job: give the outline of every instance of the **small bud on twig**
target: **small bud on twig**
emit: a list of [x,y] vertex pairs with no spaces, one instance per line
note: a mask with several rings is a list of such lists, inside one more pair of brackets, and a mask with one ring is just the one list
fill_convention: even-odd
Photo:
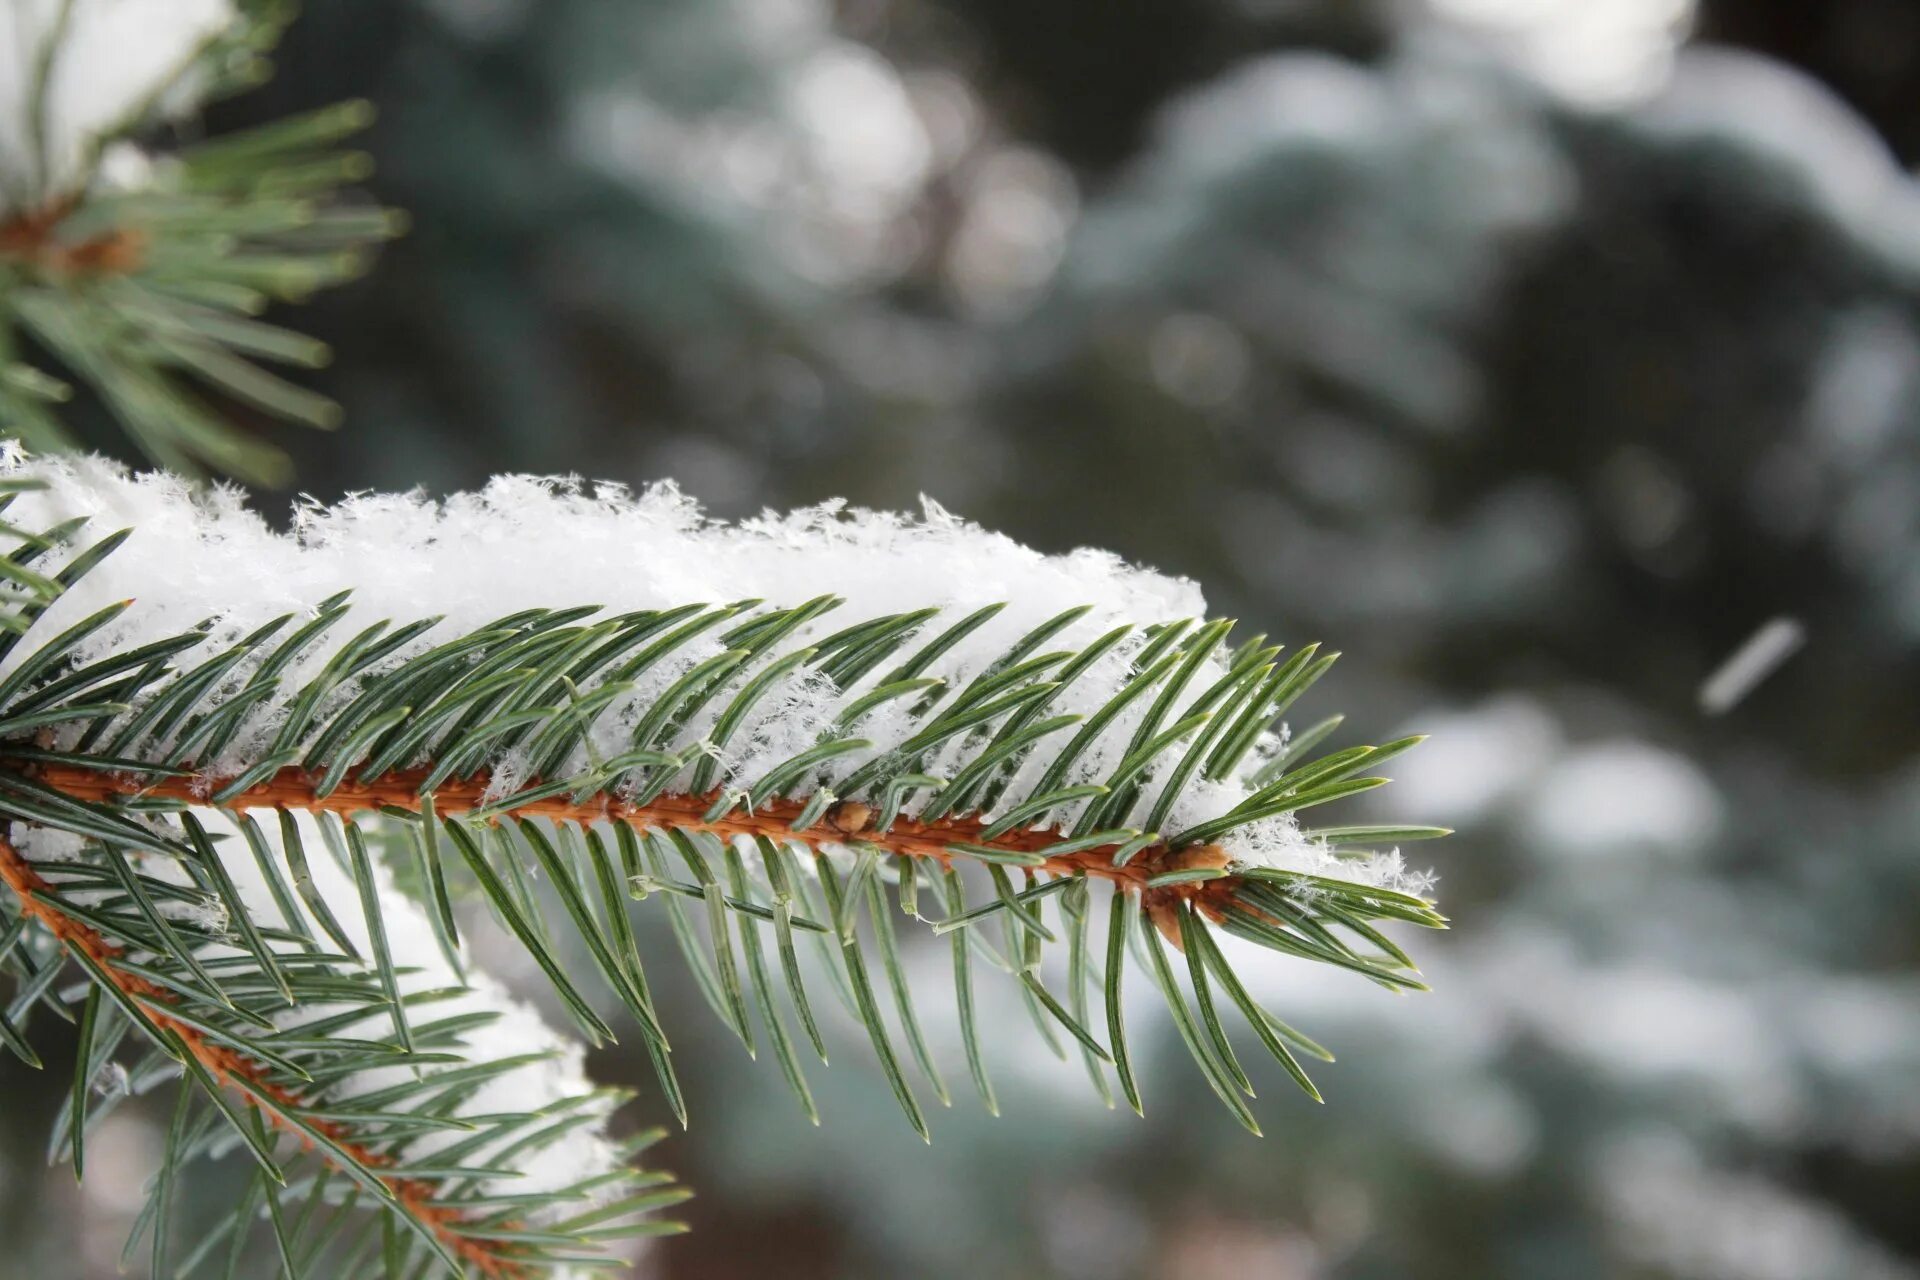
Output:
[[826,823],[841,834],[854,835],[866,829],[872,821],[872,810],[868,805],[855,801],[841,801],[832,806],[825,816]]

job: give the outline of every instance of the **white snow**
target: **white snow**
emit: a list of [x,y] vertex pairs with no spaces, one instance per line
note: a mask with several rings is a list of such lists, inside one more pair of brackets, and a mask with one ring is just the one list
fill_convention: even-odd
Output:
[[1762,625],[1725,659],[1701,685],[1697,699],[1703,711],[1710,715],[1721,715],[1730,711],[1804,645],[1806,636],[1805,627],[1798,619],[1778,615]]
[[[290,533],[277,533],[230,488],[198,489],[164,474],[134,476],[98,458],[23,461],[16,453],[0,459],[0,474],[39,476],[50,488],[20,496],[8,517],[31,529],[84,514],[91,538],[128,526],[134,535],[36,624],[34,637],[45,638],[109,603],[132,598],[133,607],[86,642],[85,655],[94,659],[213,621],[206,646],[221,646],[284,613],[309,614],[316,602],[350,587],[354,609],[282,679],[283,698],[353,635],[377,620],[444,615],[444,621],[392,662],[517,610],[592,604],[613,613],[761,597],[771,609],[834,593],[846,601],[782,643],[781,653],[872,617],[932,606],[942,610],[905,648],[848,691],[836,691],[803,666],[770,695],[731,743],[723,785],[751,784],[767,765],[817,741],[845,694],[869,689],[901,658],[977,607],[1002,602],[1006,608],[927,669],[957,690],[1029,631],[1071,605],[1090,611],[1044,646],[1052,652],[1080,647],[1120,624],[1146,625],[1205,616],[1205,602],[1194,583],[1128,565],[1110,553],[1086,549],[1046,556],[926,503],[918,516],[859,510],[834,502],[731,524],[713,521],[669,482],[634,493],[620,486],[512,475],[438,502],[419,494],[360,494],[331,507],[303,506]],[[1390,883],[1398,880],[1397,862],[1336,863],[1283,816],[1241,828],[1222,843],[1238,861]],[[693,664],[720,651],[717,628],[647,674],[641,688],[612,701],[593,725],[593,749],[609,756],[623,749],[646,702]],[[1048,714],[1091,714],[1117,693],[1142,642],[1136,633],[1060,695]],[[911,733],[910,699],[897,699],[864,718],[855,731],[875,747],[834,761],[825,777],[842,777]],[[1151,698],[1139,698],[1090,746],[1067,781],[1102,781],[1123,756]],[[1166,825],[1169,832],[1220,814],[1252,792],[1245,773],[1188,789]],[[229,775],[259,756],[284,711],[280,701],[261,705],[212,774]],[[1002,810],[1026,796],[1071,729],[1045,741],[1000,799]],[[701,742],[728,700],[724,692],[678,732],[676,748]],[[1224,674],[1225,647],[1197,673],[1185,696],[1190,700]],[[929,762],[935,775],[953,766],[961,749],[956,742]],[[1150,776],[1136,819],[1159,793]],[[504,758],[494,765],[524,772],[524,762]],[[568,768],[587,767],[584,748]]]

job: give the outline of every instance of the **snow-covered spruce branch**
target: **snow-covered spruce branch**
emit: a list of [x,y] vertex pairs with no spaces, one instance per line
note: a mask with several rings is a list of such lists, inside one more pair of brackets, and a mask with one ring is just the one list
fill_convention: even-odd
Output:
[[[0,811],[15,821],[5,867],[16,941],[49,933],[93,979],[88,1009],[112,1007],[200,1080],[267,1171],[280,1159],[267,1124],[315,1143],[320,1161],[409,1234],[397,1250],[486,1274],[536,1274],[580,1253],[602,1226],[645,1231],[659,1193],[643,1186],[590,1211],[554,1203],[625,1175],[601,1153],[558,1161],[574,1176],[511,1197],[487,1180],[505,1165],[444,1155],[487,1144],[433,1130],[497,1117],[379,1082],[485,1069],[456,1017],[428,1022],[436,971],[465,964],[457,902],[477,899],[530,951],[573,1021],[596,1043],[614,1029],[559,948],[558,918],[637,1027],[671,1105],[685,1113],[635,939],[632,903],[658,897],[708,1003],[750,1048],[762,1033],[810,1115],[801,1048],[825,1055],[802,945],[867,1034],[904,1112],[928,1133],[906,1060],[946,1099],[901,962],[897,919],[925,922],[949,940],[967,1065],[987,1106],[995,1105],[972,1003],[976,965],[1007,972],[1049,1043],[1075,1045],[1098,1089],[1140,1107],[1122,1022],[1126,954],[1133,951],[1215,1094],[1257,1133],[1225,1015],[1235,1014],[1310,1094],[1298,1055],[1325,1051],[1250,1000],[1219,934],[1350,970],[1391,989],[1421,985],[1382,923],[1443,924],[1396,849],[1439,828],[1300,826],[1299,813],[1384,782],[1369,772],[1418,739],[1311,754],[1334,720],[1291,737],[1277,721],[1333,658],[1230,637],[1191,587],[1089,551],[1045,557],[930,508],[920,520],[827,507],[722,526],[679,495],[510,477],[438,504],[415,496],[365,496],[299,511],[291,534],[275,534],[233,494],[82,461],[11,460],[0,478],[14,550],[0,565],[8,600],[0,642]],[[22,986],[14,1010],[58,1002],[45,943],[6,952]],[[541,1106],[565,1109],[581,1092],[577,1069],[543,1089]],[[381,849],[418,890],[419,910],[388,893]],[[183,1140],[225,1142],[210,1110]],[[5,1038],[30,1054],[17,1018]]]
[[313,368],[329,358],[324,344],[253,317],[272,301],[295,301],[361,271],[367,246],[395,235],[402,224],[391,211],[343,203],[336,193],[368,172],[366,156],[335,149],[372,117],[366,103],[348,103],[171,151],[149,151],[141,141],[157,122],[189,116],[205,100],[257,84],[290,6],[265,0],[15,0],[0,17],[0,429],[41,451],[72,445],[55,409],[85,384],[154,462],[186,472],[200,466],[261,483],[285,482],[285,455],[227,421],[220,406],[230,403],[291,422],[326,427],[338,420],[333,403],[260,367],[264,363]]

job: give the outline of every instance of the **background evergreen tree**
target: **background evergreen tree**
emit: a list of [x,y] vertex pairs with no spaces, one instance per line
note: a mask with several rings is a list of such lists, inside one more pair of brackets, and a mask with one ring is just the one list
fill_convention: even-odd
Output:
[[[1913,889],[1913,283],[1909,163],[1917,61],[1902,6],[1856,0],[1828,5],[1703,4],[1693,42],[1736,41],[1811,68],[1866,121],[1771,62],[1683,57],[1667,89],[1600,104],[1567,100],[1412,6],[1124,5],[1096,40],[1042,6],[895,4],[800,12],[814,38],[749,39],[767,15],[706,6],[327,5],[293,28],[274,82],[213,107],[212,134],[359,94],[378,101],[379,197],[417,217],[374,274],[298,313],[339,355],[305,382],[343,401],[358,429],[323,439],[279,433],[308,489],[472,484],[499,466],[681,478],[723,513],[846,496],[896,506],[922,489],[1039,547],[1096,543],[1203,581],[1216,606],[1288,633],[1337,636],[1346,654],[1322,695],[1377,739],[1414,724],[1454,744],[1397,769],[1407,809],[1472,831],[1443,883],[1460,932],[1428,941],[1437,994],[1379,1011],[1300,979],[1268,995],[1312,1003],[1343,1058],[1327,1108],[1290,1108],[1285,1148],[1232,1142],[1228,1116],[1112,1125],[1061,1066],[1062,1095],[1003,1100],[1019,1124],[954,1121],[933,1162],[858,1070],[817,1075],[818,1132],[720,1043],[688,1089],[708,1131],[667,1163],[729,1196],[680,1208],[699,1229],[654,1256],[665,1275],[894,1275],[1025,1269],[1071,1275],[1284,1273],[1405,1276],[1910,1274],[1915,1268]],[[699,127],[787,116],[774,86],[812,62],[824,33],[874,50],[905,84],[960,89],[964,163],[936,165],[901,201],[914,232],[885,269],[790,281],[764,230],[805,208],[787,184],[742,213],[705,176],[652,159],[615,166],[575,126],[616,85]],[[1755,626],[1783,612],[1805,622],[1809,648],[1724,718],[1698,713],[1698,683]],[[9,1230],[66,1263],[69,1215],[113,1213],[57,1184],[10,1200]],[[1012,208],[1052,210],[1009,243],[984,234],[994,191]],[[1246,102],[1266,79],[1287,111],[1180,117],[1181,105]],[[596,1079],[644,1081],[645,1061],[602,1052]],[[37,1165],[44,1134],[6,1118],[23,1169]],[[963,258],[1006,274],[958,286]]]

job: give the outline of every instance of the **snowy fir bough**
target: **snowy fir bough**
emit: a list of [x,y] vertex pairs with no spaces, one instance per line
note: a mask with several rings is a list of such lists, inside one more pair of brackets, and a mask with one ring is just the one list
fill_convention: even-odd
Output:
[[[1090,551],[1046,557],[929,507],[918,519],[827,506],[730,525],[707,520],[681,493],[512,477],[446,500],[375,494],[298,510],[290,533],[274,532],[236,493],[89,459],[31,460],[15,451],[3,460],[5,631],[0,633],[1,964],[17,983],[0,1034],[28,1062],[36,1014],[77,1021],[81,1051],[53,1151],[84,1169],[86,1131],[123,1096],[184,1079],[142,1230],[163,1274],[196,1274],[269,1233],[289,1274],[572,1276],[617,1263],[616,1241],[673,1228],[653,1213],[686,1193],[629,1162],[653,1134],[618,1144],[605,1136],[615,1098],[586,1082],[579,1048],[474,970],[465,939],[483,913],[527,950],[581,1037],[599,1044],[631,1026],[683,1122],[680,1086],[636,938],[657,902],[707,1004],[749,1051],[768,1047],[803,1108],[815,1114],[802,1059],[825,1056],[831,1000],[863,1028],[908,1121],[925,1137],[924,1096],[949,1101],[902,958],[923,930],[948,954],[967,1071],[987,1108],[997,1108],[984,1046],[1007,1031],[974,1018],[975,982],[1011,981],[1055,1052],[1078,1055],[1102,1097],[1141,1109],[1122,1017],[1128,979],[1157,989],[1211,1092],[1258,1133],[1229,1026],[1240,1023],[1316,1098],[1299,1058],[1326,1051],[1253,1001],[1228,957],[1258,948],[1343,968],[1393,991],[1421,988],[1411,961],[1381,926],[1444,923],[1396,850],[1440,828],[1302,825],[1306,812],[1383,783],[1372,771],[1418,739],[1315,753],[1338,718],[1290,736],[1279,719],[1336,656],[1233,637],[1189,585]],[[169,1240],[171,1186],[191,1159],[239,1150],[258,1168],[232,1218],[202,1241]]]
[[74,434],[57,409],[76,395],[110,415],[150,460],[183,474],[207,469],[268,485],[288,481],[286,455],[229,419],[232,412],[325,428],[336,424],[337,406],[261,366],[316,367],[330,358],[325,344],[256,317],[272,302],[297,301],[362,271],[367,248],[401,230],[398,214],[341,198],[341,188],[368,173],[368,157],[337,145],[366,126],[372,113],[365,102],[344,103],[242,132],[178,147],[159,145],[158,133],[211,99],[253,86],[266,76],[265,55],[292,13],[285,0],[13,0],[0,15],[0,429],[40,451],[71,447]]
[[[639,941],[656,900],[706,1002],[750,1053],[767,1046],[808,1117],[818,1119],[802,1058],[825,1057],[837,1005],[866,1036],[906,1117],[926,1137],[923,1096],[950,1101],[903,960],[916,946],[946,953],[967,1071],[988,1110],[997,1110],[974,984],[1004,974],[1057,1055],[1077,1055],[1102,1098],[1141,1109],[1122,1019],[1128,967],[1160,993],[1206,1084],[1257,1133],[1229,1028],[1239,1023],[1315,1098],[1299,1059],[1326,1051],[1255,1003],[1229,960],[1254,946],[1345,968],[1394,991],[1422,985],[1383,924],[1443,925],[1397,846],[1445,832],[1412,826],[1302,826],[1299,813],[1382,783],[1372,771],[1418,739],[1314,754],[1339,717],[1290,735],[1281,718],[1335,657],[1231,636],[1192,588],[1095,552],[1044,557],[929,508],[917,519],[825,507],[723,526],[677,493],[511,477],[449,500],[363,495],[274,531],[230,490],[195,485],[196,466],[255,482],[283,479],[285,460],[226,413],[330,425],[334,407],[259,365],[316,365],[325,349],[254,314],[350,275],[397,218],[338,198],[367,162],[335,147],[368,121],[357,102],[181,148],[155,148],[162,127],[257,79],[289,10],[276,0],[20,0],[0,59],[0,431],[0,570],[0,972],[0,1042],[36,1067],[35,1022],[71,1022],[78,1051],[49,1154],[85,1174],[88,1134],[127,1099],[170,1095],[165,1151],[126,1249],[148,1251],[153,1276],[241,1275],[255,1258],[287,1275],[579,1277],[617,1268],[688,1191],[634,1163],[658,1131],[615,1138],[619,1095],[587,1079],[584,1051],[632,1027],[676,1116],[687,1112]],[[48,458],[74,442],[57,406],[78,391],[167,471],[137,477],[100,460]],[[179,1183],[198,1160],[251,1160],[240,1201],[208,1234],[182,1239]],[[562,1032],[475,967],[475,929],[523,948],[576,1034]]]

